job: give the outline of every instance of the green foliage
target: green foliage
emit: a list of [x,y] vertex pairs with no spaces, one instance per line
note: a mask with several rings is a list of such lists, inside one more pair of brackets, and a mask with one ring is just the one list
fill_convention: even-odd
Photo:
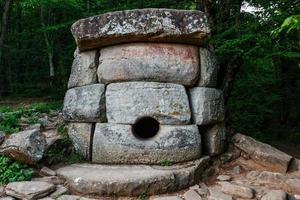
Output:
[[[221,65],[223,67],[230,65],[236,58],[240,58],[243,63],[234,83],[234,87],[228,102],[229,118],[229,125],[237,131],[253,136],[261,140],[267,141],[274,140],[285,140],[299,144],[300,140],[295,140],[298,136],[300,132],[300,126],[299,122],[300,114],[300,108],[299,104],[300,94],[300,70],[299,66],[300,56],[299,40],[300,36],[299,27],[299,18],[297,14],[300,10],[299,2],[294,4],[285,0],[281,1],[249,0],[249,5],[259,8],[254,14],[240,12],[235,9],[236,1],[229,1],[230,12],[226,12],[222,3],[216,4],[214,9],[218,11],[214,25],[212,41]],[[226,72],[226,67],[221,69]]]
[[8,107],[0,107],[0,112],[4,114],[4,120],[0,122],[0,131],[2,131],[8,134],[9,134],[20,131],[21,130],[21,126],[20,125],[21,119],[26,120],[26,123],[31,124],[40,123],[39,118],[41,117],[41,113],[45,113],[47,114],[53,111],[61,109],[61,102],[49,102],[47,103],[36,103],[26,107],[22,106],[16,109],[12,109]]
[[163,160],[159,163],[163,166],[171,166],[172,164],[173,163],[169,160]]
[[21,181],[31,180],[33,173],[32,167],[31,169],[29,166],[16,162],[9,158],[4,156],[0,156],[0,185],[2,184],[6,184],[10,182]]
[[300,15],[294,15],[285,19],[281,26],[282,27],[277,28],[273,33],[275,36],[279,36],[279,34],[284,33],[288,34],[292,32],[293,31],[299,31],[300,29]]

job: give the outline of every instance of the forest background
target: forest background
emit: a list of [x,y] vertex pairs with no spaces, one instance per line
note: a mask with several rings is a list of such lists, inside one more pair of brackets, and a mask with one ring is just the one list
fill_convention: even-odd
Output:
[[228,130],[250,135],[264,141],[279,141],[300,145],[300,0],[220,0],[216,1],[208,0],[85,0],[0,0],[0,100],[33,98],[41,97],[48,100],[62,100],[65,92],[75,49],[75,43],[70,31],[70,26],[78,19],[111,11],[139,8],[172,8],[179,9],[200,10],[208,12],[213,29],[210,43],[213,47],[221,67],[219,82],[219,88],[223,90],[228,108],[227,117]]

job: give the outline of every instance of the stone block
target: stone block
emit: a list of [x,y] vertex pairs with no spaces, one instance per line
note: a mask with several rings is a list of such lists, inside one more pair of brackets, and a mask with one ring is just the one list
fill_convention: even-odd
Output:
[[73,35],[80,50],[81,51],[107,46],[115,44],[134,42],[150,42],[179,43],[199,45],[206,42],[210,34],[210,30],[207,17],[203,12],[186,10],[160,9],[153,8],[151,9],[140,9],[112,12],[79,20],[73,24],[71,30]]
[[118,82],[135,81],[147,81],[164,82],[175,83],[189,86],[193,86],[199,77],[199,64],[198,47],[190,45],[155,43],[131,43],[127,44],[118,45],[102,48],[100,52],[100,58],[98,72],[99,82],[104,83]]
[[107,85],[106,98],[106,103],[107,119],[109,123],[134,124],[139,118],[147,116],[154,118],[162,124],[176,125],[183,124],[189,124],[191,115],[188,98],[184,86],[176,84],[151,82],[128,82],[124,83],[115,83]]
[[66,92],[65,99],[64,97],[63,116],[64,120],[68,121],[79,122],[106,122],[105,109],[105,84],[94,84],[92,85],[84,86],[70,89]]
[[90,157],[90,153],[91,137],[93,129],[92,128],[92,123],[69,123],[68,126],[68,133],[69,137],[71,140],[76,151],[86,159],[88,160],[92,157]]
[[221,122],[223,121],[225,116],[224,101],[222,93],[222,91],[217,89],[211,88],[200,87],[190,88],[189,93],[191,106],[193,122],[198,125],[206,125]]
[[92,160],[94,163],[109,164],[118,164],[122,163],[133,164],[169,164],[197,159],[201,156],[201,137],[196,125],[184,125],[180,126],[170,125],[161,125],[156,135],[150,138],[145,139],[138,136],[133,133],[131,125],[127,125],[103,123],[104,124],[98,123],[95,130],[93,145],[93,156]]
[[219,155],[220,154],[224,152],[226,147],[226,138],[225,125],[222,123],[214,125],[211,126],[207,126],[206,128],[203,128],[202,135],[203,142],[203,146],[204,152],[208,153],[208,155],[213,156]]
[[81,52],[81,54],[77,48],[74,54],[74,58],[68,83],[68,88],[78,87],[81,86],[93,84],[97,83],[97,74],[96,74],[98,62],[98,55],[97,51],[91,51]]
[[213,53],[209,50],[205,48],[199,48],[200,66],[200,76],[199,81],[197,85],[199,87],[206,87],[213,88],[217,86],[217,82],[219,67],[215,54]]

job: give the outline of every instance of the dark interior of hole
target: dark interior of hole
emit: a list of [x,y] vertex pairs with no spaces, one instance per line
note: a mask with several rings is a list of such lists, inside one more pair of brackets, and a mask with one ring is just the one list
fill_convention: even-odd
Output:
[[141,138],[145,139],[153,137],[158,133],[159,129],[159,122],[155,119],[151,117],[144,117],[140,119],[132,126],[132,131],[135,136]]

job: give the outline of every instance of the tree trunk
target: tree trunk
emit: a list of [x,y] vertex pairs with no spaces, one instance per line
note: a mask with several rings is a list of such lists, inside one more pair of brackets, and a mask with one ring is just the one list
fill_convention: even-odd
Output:
[[86,9],[88,13],[90,12],[91,4],[91,0],[86,0]]
[[[55,75],[54,67],[53,56],[53,45],[50,41],[49,37],[46,31],[43,32],[45,43],[46,43],[46,47],[48,56],[49,70],[49,74],[50,78],[53,78]],[[46,27],[45,23],[44,10],[43,6],[41,5],[40,15],[41,23],[42,27],[44,28]],[[50,83],[51,85],[53,84],[51,83]]]
[[3,50],[4,40],[7,29],[8,14],[11,2],[11,0],[5,0],[4,5],[2,16],[2,20],[0,26],[1,30],[0,31],[0,63],[1,65],[2,58],[2,54]]

